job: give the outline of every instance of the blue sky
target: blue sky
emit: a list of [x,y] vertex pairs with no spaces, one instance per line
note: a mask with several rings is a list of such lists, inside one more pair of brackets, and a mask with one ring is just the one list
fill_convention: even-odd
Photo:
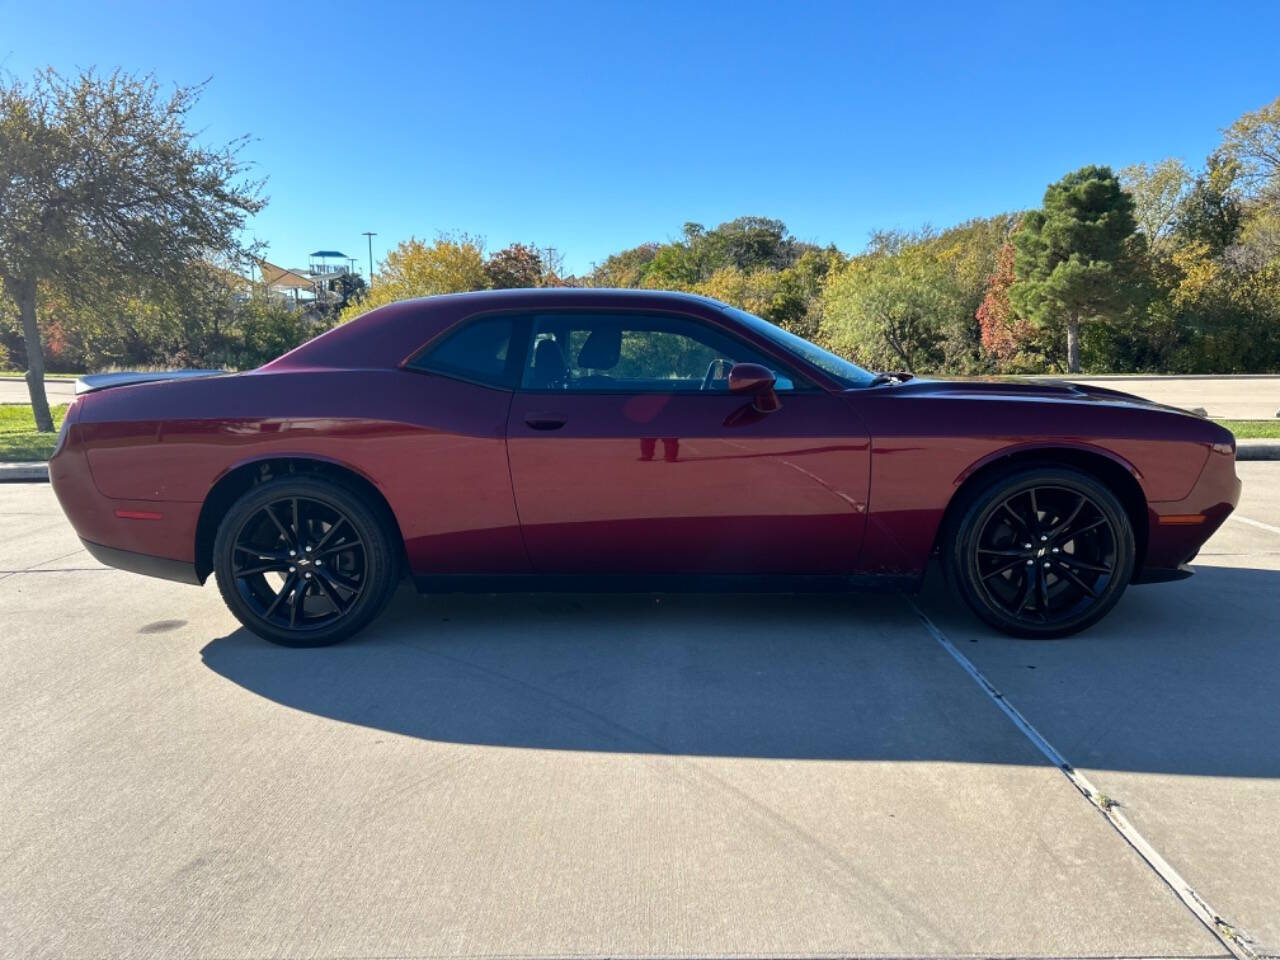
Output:
[[1176,155],[1198,165],[1233,118],[1280,95],[1280,4],[1108,4],[892,4],[735,2],[358,4],[142,3],[0,0],[0,67],[20,77],[43,65],[154,71],[163,82],[211,82],[195,118],[209,140],[253,134],[246,155],[268,179],[269,205],[252,226],[274,260],[297,266],[312,249],[337,249],[365,260],[364,230],[375,230],[375,260],[400,239],[460,229],[483,237],[491,251],[516,240],[559,247],[573,272],[637,242],[674,238],[688,219],[711,225],[744,214],[781,217],[799,238],[859,251],[872,228],[936,226],[1037,204],[1048,182],[1085,163],[1124,164]]

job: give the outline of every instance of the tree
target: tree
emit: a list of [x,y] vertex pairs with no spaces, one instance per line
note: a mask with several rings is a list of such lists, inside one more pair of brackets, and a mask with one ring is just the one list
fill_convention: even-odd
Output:
[[1225,131],[1222,149],[1224,155],[1238,164],[1242,181],[1253,192],[1263,194],[1271,205],[1280,205],[1280,97],[1258,110],[1244,114]]
[[821,326],[822,310],[822,294],[828,279],[847,263],[847,258],[832,245],[823,250],[808,249],[794,263],[777,274],[776,288],[762,316],[789,331],[809,339],[817,338]]
[[712,298],[758,315],[766,315],[778,289],[778,273],[762,269],[746,272],[734,266],[725,266],[714,272],[706,281],[692,286],[692,292]]
[[645,270],[653,260],[661,246],[656,243],[646,243],[610,256],[602,263],[594,264],[591,272],[585,279],[587,285],[592,287],[615,288],[628,288],[639,287],[643,280]]
[[542,287],[546,269],[542,256],[534,246],[515,243],[491,255],[484,265],[484,270],[489,286],[495,289]]
[[947,319],[959,311],[957,292],[945,267],[917,251],[893,256],[875,255],[852,261],[831,280],[824,296],[821,336],[831,347],[874,369],[904,369],[908,371],[939,367],[943,359],[943,342]]
[[937,233],[930,229],[911,237],[914,245],[904,248],[933,261],[947,274],[955,300],[955,308],[943,315],[943,370],[969,374],[991,372],[994,365],[992,356],[982,350],[982,329],[977,313],[987,291],[987,279],[997,271],[999,254],[1022,216],[1018,214],[1001,214],[988,218],[976,218]]
[[364,297],[367,292],[367,284],[363,277],[357,274],[349,272],[340,275],[333,281],[331,291],[337,294],[337,298],[332,303],[330,309],[334,315],[339,314],[353,302]]
[[1030,325],[1016,314],[1010,302],[1009,291],[1015,281],[1014,264],[1015,251],[1012,242],[1008,242],[1001,249],[998,255],[996,270],[988,277],[985,296],[975,315],[981,327],[981,342],[983,350],[1002,362],[1013,362],[1021,354],[1023,345],[1031,337]]
[[1244,212],[1237,183],[1239,166],[1236,161],[1228,159],[1219,152],[1210,156],[1202,173],[1197,176],[1191,188],[1181,202],[1175,226],[1175,239],[1179,245],[1203,244],[1212,256],[1219,256],[1238,239],[1244,220]]
[[1120,171],[1121,184],[1133,199],[1135,220],[1138,228],[1146,238],[1148,248],[1156,253],[1168,252],[1179,209],[1194,179],[1181,160],[1169,158],[1154,164],[1141,163],[1126,167]]
[[481,241],[464,234],[454,236],[441,235],[430,246],[415,238],[402,242],[390,252],[375,276],[368,295],[348,306],[341,314],[341,321],[346,322],[379,306],[409,298],[486,289],[489,284]]
[[[691,248],[697,250],[715,267],[732,266],[747,272],[761,268],[782,269],[790,265],[798,255],[796,240],[788,234],[785,224],[781,220],[747,216],[721,224],[715,230],[704,232],[698,224],[686,224],[686,232]],[[697,236],[690,236],[689,227],[697,227]]]
[[185,123],[203,88],[179,87],[164,98],[154,77],[89,71],[70,81],[50,69],[38,73],[29,85],[16,80],[0,80],[0,275],[4,293],[19,311],[27,357],[27,381],[38,430],[53,430],[43,382],[45,367],[38,316],[41,293],[80,298],[107,287],[135,285],[159,289],[180,287],[188,268],[214,252],[237,256],[243,252],[239,238],[248,216],[261,209],[260,184],[243,180],[245,167],[238,157],[244,140],[213,148],[199,146]]
[[[731,270],[742,276],[764,272],[777,273],[793,266],[804,253],[820,251],[816,246],[799,242],[789,234],[783,221],[757,217],[740,217],[709,230],[697,222],[686,222],[681,229],[681,239],[663,244],[646,244],[610,257],[603,263],[596,265],[586,281],[590,286],[616,286],[655,289],[696,290],[722,271]],[[729,274],[724,274],[716,283],[723,286]]]
[[1108,166],[1086,166],[1047,187],[1042,208],[1028,214],[1014,237],[1016,279],[1009,292],[1012,306],[1035,325],[1050,328],[1065,327],[1068,372],[1080,372],[1080,326],[1084,321],[1112,319],[1134,304],[1133,272],[1135,224],[1132,201]]

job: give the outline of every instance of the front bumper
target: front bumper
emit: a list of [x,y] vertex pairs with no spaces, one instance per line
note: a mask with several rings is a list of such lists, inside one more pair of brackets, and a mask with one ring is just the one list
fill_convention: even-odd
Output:
[[1193,559],[1205,543],[1230,515],[1239,501],[1242,485],[1235,472],[1234,451],[1215,446],[1210,453],[1197,481],[1187,497],[1180,500],[1152,502],[1148,506],[1148,533],[1146,554],[1141,567],[1132,582],[1140,583],[1179,578],[1162,575],[1167,571],[1178,571]]

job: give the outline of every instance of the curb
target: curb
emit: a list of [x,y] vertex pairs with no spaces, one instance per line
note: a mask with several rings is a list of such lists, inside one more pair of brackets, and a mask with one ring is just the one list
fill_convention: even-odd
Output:
[[1245,439],[1237,441],[1237,448],[1236,457],[1237,461],[1269,461],[1280,460],[1280,441],[1274,440],[1253,440]]
[[49,478],[47,463],[42,461],[32,462],[0,463],[0,482],[47,482]]

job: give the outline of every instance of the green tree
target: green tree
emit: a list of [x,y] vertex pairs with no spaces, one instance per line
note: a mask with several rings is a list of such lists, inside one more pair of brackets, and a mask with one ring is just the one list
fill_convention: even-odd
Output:
[[1016,279],[1008,294],[1015,309],[1034,324],[1051,329],[1065,328],[1068,372],[1080,371],[1080,327],[1083,322],[1113,319],[1136,304],[1133,281],[1135,224],[1132,201],[1108,166],[1088,166],[1069,174],[1046,190],[1042,208],[1028,214],[1014,237]]
[[330,328],[336,318],[332,312],[297,310],[282,300],[255,295],[246,301],[238,301],[232,321],[219,345],[219,356],[209,358],[213,365],[242,369],[250,369],[264,364]]
[[815,339],[819,334],[822,317],[823,294],[827,281],[847,263],[848,259],[832,245],[822,250],[808,249],[790,266],[778,272],[776,288],[762,316],[789,331],[809,339]]
[[1224,132],[1222,154],[1239,165],[1240,178],[1250,191],[1263,196],[1271,206],[1280,206],[1280,97],[1258,110],[1244,114]]
[[595,264],[591,272],[585,279],[586,286],[609,288],[630,288],[639,287],[643,281],[645,270],[653,260],[661,246],[655,243],[646,243],[609,256],[603,263]]
[[640,286],[651,289],[664,289],[687,290],[709,278],[714,269],[700,256],[700,252],[692,243],[674,243],[661,246],[644,268],[640,280]]
[[361,299],[367,295],[367,284],[363,277],[355,273],[347,272],[330,281],[330,292],[337,295],[324,303],[325,310],[335,318],[352,303]]
[[825,292],[820,337],[834,349],[874,369],[903,369],[910,371],[938,368],[943,363],[946,319],[955,316],[962,308],[952,279],[945,267],[917,250],[895,255],[874,255],[852,261],[832,278]]
[[[819,248],[798,241],[790,235],[782,221],[758,217],[740,217],[709,230],[699,223],[687,222],[682,226],[681,239],[663,244],[646,244],[613,256],[595,267],[586,282],[591,286],[614,286],[656,289],[694,290],[723,271],[730,270],[741,276],[755,275],[762,272],[777,273],[792,267],[803,254]],[[729,274],[723,274],[716,283],[722,285]]]
[[1170,247],[1179,210],[1193,181],[1193,177],[1182,162],[1175,158],[1169,158],[1154,164],[1141,163],[1125,167],[1119,174],[1122,186],[1133,199],[1135,223],[1146,239],[1148,248],[1155,253],[1166,252]]
[[1174,230],[1175,245],[1203,244],[1211,257],[1219,256],[1237,241],[1245,220],[1245,212],[1238,183],[1239,163],[1220,152],[1216,152],[1209,157],[1204,171],[1199,174],[1179,205]]
[[260,209],[259,184],[245,181],[239,141],[213,148],[198,145],[186,122],[202,88],[181,86],[164,98],[154,77],[89,71],[72,80],[45,69],[29,83],[0,79],[0,281],[20,316],[27,359],[27,381],[38,429],[53,430],[43,383],[45,368],[39,321],[40,295],[51,292],[89,299],[106,285],[175,289],[185,281],[188,268],[213,252],[240,255],[240,235],[248,216]]
[[790,265],[799,255],[798,242],[789,234],[782,220],[749,216],[724,223],[711,231],[702,232],[697,224],[686,225],[686,237],[690,226],[697,227],[699,232],[689,245],[701,254],[701,258],[716,268],[731,266],[747,272],[762,268],[780,270]]

